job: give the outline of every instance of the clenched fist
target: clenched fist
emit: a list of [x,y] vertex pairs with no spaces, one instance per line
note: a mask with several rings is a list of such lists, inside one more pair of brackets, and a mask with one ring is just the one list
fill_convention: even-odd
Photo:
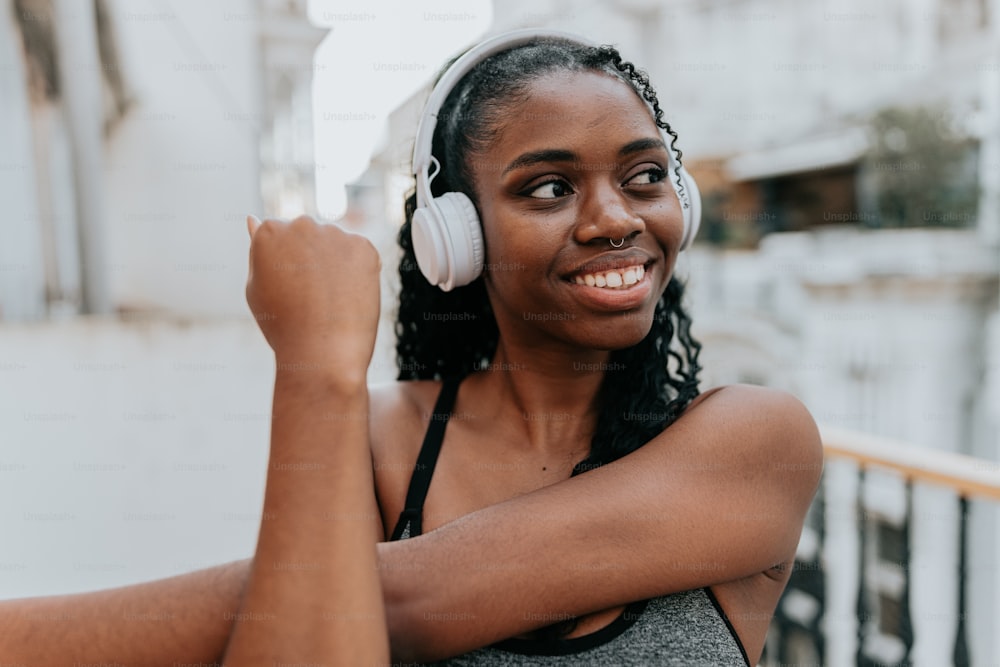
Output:
[[367,239],[333,225],[319,224],[307,216],[301,216],[289,223],[273,220],[260,221],[249,215],[247,222],[251,238],[249,274],[246,291],[248,303],[279,364],[309,364],[305,368],[328,371],[347,381],[363,381],[372,356],[379,313],[379,279],[380,261],[377,251]]

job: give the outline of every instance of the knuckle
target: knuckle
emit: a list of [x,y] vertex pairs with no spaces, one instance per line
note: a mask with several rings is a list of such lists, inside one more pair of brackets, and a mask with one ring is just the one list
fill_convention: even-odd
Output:
[[308,215],[302,214],[293,219],[291,225],[296,226],[314,225],[316,224],[312,217]]
[[253,241],[257,241],[258,237],[263,238],[273,234],[283,223],[279,220],[269,218],[261,221],[259,228],[255,231],[253,239],[250,246],[253,247]]
[[364,259],[369,262],[380,262],[380,257],[378,252],[372,243],[367,238],[361,237],[362,240],[359,243],[359,251]]

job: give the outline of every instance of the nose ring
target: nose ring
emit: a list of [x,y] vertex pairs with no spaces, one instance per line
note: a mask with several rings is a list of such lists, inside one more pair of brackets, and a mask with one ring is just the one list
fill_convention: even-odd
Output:
[[619,248],[623,246],[625,241],[626,240],[623,236],[617,244],[611,239],[609,239],[609,241],[610,245],[614,248]]

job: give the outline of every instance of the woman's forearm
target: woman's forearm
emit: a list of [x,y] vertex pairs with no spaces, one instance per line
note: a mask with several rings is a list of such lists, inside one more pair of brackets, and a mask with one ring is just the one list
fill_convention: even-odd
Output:
[[251,238],[247,301],[277,360],[273,402],[270,453],[262,521],[254,560],[224,661],[229,667],[279,664],[370,665],[388,662],[389,652],[384,608],[376,563],[377,515],[369,439],[369,404],[365,375],[372,357],[379,312],[379,257],[370,241],[303,216],[288,223],[249,217],[247,221]]
[[133,667],[174,667],[180,664],[211,664],[219,662],[237,616],[238,605],[246,580],[250,561],[240,561],[160,580],[89,593],[0,601],[0,664],[44,667],[95,664],[118,664]]
[[377,514],[368,441],[368,395],[364,382],[335,381],[310,365],[279,362],[275,385],[271,448],[263,516],[257,549],[224,662],[234,666],[283,663],[369,665],[388,663],[389,652],[382,593],[376,566]]

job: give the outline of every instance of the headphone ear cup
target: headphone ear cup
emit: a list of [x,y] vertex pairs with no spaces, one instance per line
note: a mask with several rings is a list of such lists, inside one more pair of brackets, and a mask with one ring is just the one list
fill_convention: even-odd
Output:
[[687,207],[683,208],[684,232],[680,247],[681,251],[688,249],[696,236],[700,227],[702,206],[700,192],[696,183],[686,169],[682,166],[679,171],[680,175],[680,182],[684,190],[683,194],[678,192],[683,207],[686,199]]
[[439,286],[446,291],[471,283],[482,273],[484,260],[484,246],[479,218],[473,202],[462,192],[448,192],[434,199],[440,213],[441,225],[450,246],[449,258],[451,262],[451,269],[448,280]]
[[411,237],[415,257],[421,272],[430,284],[437,286],[447,281],[450,270],[445,234],[440,221],[440,215],[432,201],[430,206],[417,208],[412,215],[411,224]]
[[429,206],[417,209],[412,216],[411,233],[415,256],[422,273],[429,282],[445,291],[470,283],[482,273],[484,258],[484,247],[479,219],[473,203],[464,193],[450,192],[433,199]]

